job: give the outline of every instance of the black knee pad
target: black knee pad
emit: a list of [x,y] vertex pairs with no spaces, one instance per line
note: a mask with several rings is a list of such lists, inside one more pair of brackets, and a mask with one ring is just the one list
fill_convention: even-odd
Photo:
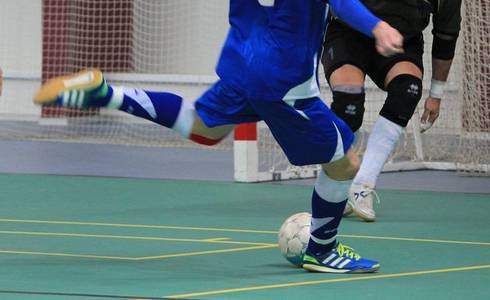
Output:
[[357,131],[361,127],[365,110],[364,106],[365,98],[365,93],[358,93],[354,94],[337,91],[333,91],[333,101],[331,105],[331,110],[350,127],[353,132]]
[[394,79],[392,79],[387,88],[388,94],[387,98],[381,110],[380,115],[393,122],[403,127],[407,126],[408,122],[412,116],[422,95],[422,80],[412,75],[407,74],[397,75]]

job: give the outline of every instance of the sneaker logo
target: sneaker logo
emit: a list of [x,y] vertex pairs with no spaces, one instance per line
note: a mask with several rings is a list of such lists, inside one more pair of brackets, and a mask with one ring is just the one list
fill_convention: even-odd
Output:
[[322,261],[323,264],[327,264],[329,262],[333,259],[338,257],[337,254],[333,253],[331,254],[327,257],[327,258]]
[[351,262],[351,260],[349,259],[345,259],[344,261],[340,263],[337,267],[340,269],[344,268],[345,266]]
[[94,80],[94,76],[95,77],[93,72],[87,72],[77,77],[70,79],[64,80],[63,83],[65,88],[69,88],[80,85],[85,85],[90,83]]
[[354,194],[355,200],[358,200],[359,196],[360,197],[364,198],[368,196],[368,193],[366,191],[362,191],[360,192],[355,192]]

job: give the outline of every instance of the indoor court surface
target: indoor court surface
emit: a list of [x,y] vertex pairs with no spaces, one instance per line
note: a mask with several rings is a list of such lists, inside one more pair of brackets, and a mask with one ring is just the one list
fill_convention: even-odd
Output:
[[[490,234],[488,213],[490,209],[490,179],[462,177],[446,172],[422,172],[411,172],[415,178],[427,182],[433,181],[441,191],[415,191],[414,184],[404,181],[410,188],[388,189],[385,185],[380,187],[379,194],[382,202],[377,206],[378,222],[367,224],[353,217],[344,219],[340,229],[340,240],[355,248],[365,257],[379,260],[382,266],[379,273],[343,275],[308,273],[291,265],[281,256],[277,247],[277,230],[285,218],[296,212],[309,211],[311,186],[297,183],[283,184],[272,183],[250,184],[233,183],[230,179],[216,178],[212,170],[205,181],[206,162],[218,155],[221,168],[229,164],[228,157],[218,152],[204,152],[194,163],[196,179],[184,178],[184,173],[173,177],[172,169],[161,170],[161,176],[138,176],[136,169],[148,169],[148,175],[154,171],[150,165],[131,166],[125,155],[134,157],[137,162],[143,156],[155,159],[155,164],[165,164],[165,158],[158,159],[160,149],[117,146],[123,156],[113,155],[114,167],[112,171],[102,167],[89,170],[90,162],[87,158],[111,150],[110,146],[73,145],[60,143],[16,143],[2,142],[2,149],[19,149],[1,156],[0,183],[2,190],[0,221],[1,246],[0,299],[242,299],[362,299],[490,299]],[[53,169],[54,164],[41,164],[56,158],[68,169]],[[381,181],[387,182],[387,178],[402,178],[410,173],[388,173]],[[88,168],[78,173],[91,176],[67,176],[81,166]],[[187,150],[177,150],[172,161],[178,156],[184,158]],[[445,188],[440,181],[446,177],[451,179]],[[473,184],[477,194],[465,191]],[[458,182],[464,193],[455,191]],[[126,176],[116,173],[126,168]],[[91,152],[82,152],[91,146]],[[11,170],[16,164],[19,171]],[[27,173],[29,164],[34,167]]]

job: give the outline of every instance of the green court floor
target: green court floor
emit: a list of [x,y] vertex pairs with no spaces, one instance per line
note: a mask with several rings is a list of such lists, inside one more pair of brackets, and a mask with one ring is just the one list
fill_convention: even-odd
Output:
[[378,222],[369,224],[347,217],[341,224],[341,240],[356,249],[365,257],[380,260],[382,267],[378,273],[363,275],[339,275],[308,273],[290,265],[281,257],[277,248],[277,230],[284,219],[295,212],[309,211],[311,187],[274,184],[243,184],[219,182],[156,180],[58,176],[0,175],[1,200],[0,205],[0,299],[158,299],[165,298],[202,299],[490,299],[490,194],[480,194],[389,191],[378,191],[382,202],[378,209]]

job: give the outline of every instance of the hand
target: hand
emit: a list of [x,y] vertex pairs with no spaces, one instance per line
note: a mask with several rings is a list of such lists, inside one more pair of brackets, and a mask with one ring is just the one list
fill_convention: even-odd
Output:
[[382,55],[388,57],[400,53],[404,53],[403,46],[403,36],[394,28],[384,21],[379,21],[372,31],[376,41],[376,50]]
[[434,98],[429,96],[426,100],[424,106],[424,111],[421,118],[420,123],[421,121],[421,133],[425,132],[426,131],[431,128],[433,124],[437,119],[439,115],[440,107],[440,103],[441,99]]

